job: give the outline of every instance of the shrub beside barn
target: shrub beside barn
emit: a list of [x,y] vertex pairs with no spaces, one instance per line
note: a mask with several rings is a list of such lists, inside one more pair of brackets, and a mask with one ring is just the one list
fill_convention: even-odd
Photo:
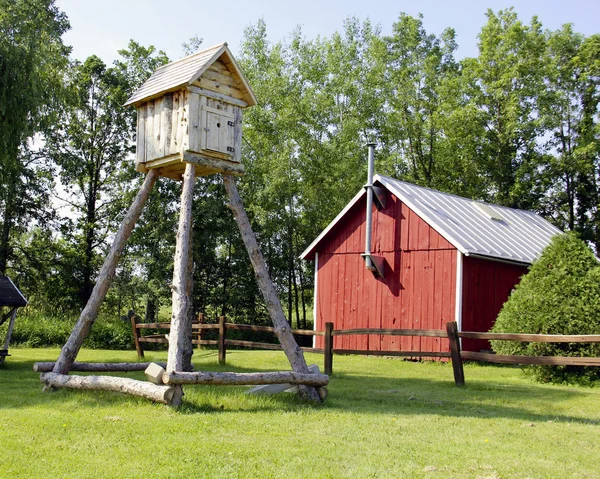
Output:
[[[315,263],[315,329],[323,331],[326,322],[333,321],[335,329],[371,328],[444,329],[447,321],[456,321],[461,331],[489,331],[502,307],[521,277],[555,235],[562,232],[535,213],[479,202],[415,185],[377,174],[373,180],[384,205],[378,209],[377,201],[372,208],[372,256],[380,265],[382,276],[367,269],[364,262],[366,218],[366,192],[361,190],[300,256]],[[365,335],[335,337],[335,348],[373,350],[448,352],[447,340],[438,338]],[[490,350],[488,341],[464,339],[462,349],[471,351]],[[317,337],[315,347],[322,347],[323,338]]]

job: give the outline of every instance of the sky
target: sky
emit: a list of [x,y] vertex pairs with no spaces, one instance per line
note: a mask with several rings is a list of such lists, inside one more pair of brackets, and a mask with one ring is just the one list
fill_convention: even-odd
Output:
[[495,11],[513,6],[520,19],[527,23],[536,14],[544,27],[553,30],[565,23],[573,23],[575,31],[588,35],[600,32],[600,3],[596,0],[529,0],[513,1],[489,0],[485,2],[473,0],[418,1],[386,0],[332,0],[328,1],[308,0],[261,0],[252,2],[236,0],[209,2],[201,0],[181,0],[168,2],[156,0],[57,0],[56,4],[70,18],[71,30],[63,36],[65,43],[73,47],[72,57],[82,60],[95,53],[109,64],[118,57],[117,51],[127,46],[130,38],[145,46],[152,45],[166,52],[172,60],[183,57],[182,43],[197,35],[204,39],[203,46],[208,47],[226,41],[235,57],[245,28],[262,18],[266,21],[268,40],[275,43],[283,39],[300,25],[306,38],[327,37],[337,31],[342,31],[344,20],[352,16],[380,25],[384,34],[389,33],[401,11],[414,16],[423,13],[426,32],[438,34],[448,27],[456,29],[458,46],[457,58],[477,55],[477,36],[486,20],[485,14],[488,8]]

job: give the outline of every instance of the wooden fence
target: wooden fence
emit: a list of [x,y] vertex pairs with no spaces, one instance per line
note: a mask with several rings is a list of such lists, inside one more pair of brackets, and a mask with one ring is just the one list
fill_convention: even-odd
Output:
[[[461,351],[460,339],[502,340],[524,342],[583,343],[600,343],[600,335],[559,335],[463,332],[458,331],[456,322],[446,322],[446,330],[388,329],[364,328],[360,329],[334,330],[333,323],[329,322],[325,324],[325,331],[301,330],[291,330],[294,335],[315,336],[324,336],[324,349],[310,348],[300,348],[305,351],[324,354],[324,374],[332,375],[333,369],[333,354],[346,354],[378,356],[394,356],[418,358],[423,357],[446,358],[451,360],[456,385],[465,385],[463,364],[463,360],[495,363],[523,365],[555,365],[600,366],[600,358],[596,357],[530,356],[511,356],[477,352]],[[334,348],[333,337],[350,335],[410,336],[448,338],[451,352],[403,351],[381,351],[344,349]],[[203,324],[201,315],[199,321],[193,322],[193,344],[200,346],[217,346],[219,363],[225,364],[227,346],[274,350],[282,350],[280,344],[239,340],[230,340],[226,338],[227,330],[233,330],[274,333],[274,327],[227,323],[222,316],[217,324]],[[138,323],[132,317],[132,328],[138,357],[143,358],[144,354],[142,343],[169,343],[165,334],[141,336],[142,329],[155,329],[170,330],[170,323]],[[204,339],[202,332],[208,330],[218,330],[218,339],[213,340]]]
[[[226,352],[228,346],[270,350],[282,350],[281,344],[273,343],[226,339],[227,332],[232,330],[270,333],[274,334],[274,327],[229,323],[225,323],[225,317],[221,316],[218,323],[208,324],[202,324],[202,314],[192,325],[192,344],[200,346],[217,346],[219,362],[224,365],[226,358]],[[132,326],[136,350],[140,359],[144,357],[143,343],[157,343],[168,344],[166,334],[141,335],[141,330],[148,329],[170,331],[170,323],[138,323],[132,317]],[[325,333],[311,330],[301,330],[291,329],[292,334],[304,336],[324,336]],[[218,339],[204,339],[203,331],[218,330]],[[324,354],[324,349],[302,347],[304,351]]]

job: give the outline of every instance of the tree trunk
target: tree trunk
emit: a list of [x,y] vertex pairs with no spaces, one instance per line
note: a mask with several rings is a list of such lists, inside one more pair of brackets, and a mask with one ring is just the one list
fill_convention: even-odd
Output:
[[[306,374],[310,373],[302,351],[297,344],[292,334],[284,314],[276,291],[267,271],[266,266],[242,203],[234,179],[231,175],[223,174],[224,185],[228,195],[229,207],[232,211],[242,235],[244,243],[248,251],[255,274],[272,320],[277,337],[292,367],[293,371]],[[302,386],[300,391],[312,400],[320,403],[320,397],[315,387]]]
[[40,374],[40,379],[47,387],[92,390],[104,390],[134,395],[142,397],[158,402],[169,404],[172,400],[175,387],[162,385],[156,385],[149,382],[110,376],[71,376],[49,372]]
[[232,244],[232,239],[230,234],[228,240],[228,247],[227,268],[223,279],[222,298],[221,311],[220,316],[226,316],[227,312],[228,296],[228,287],[229,279],[231,275],[231,266]]
[[[171,329],[169,335],[169,343],[167,367],[168,372],[190,370],[191,357],[193,353],[192,336],[192,329],[190,311],[192,299],[189,295],[191,284],[191,272],[190,264],[192,229],[192,208],[195,177],[195,168],[193,164],[187,163],[183,179],[179,222],[174,263],[172,290],[172,310]],[[172,406],[180,406],[182,402],[183,391],[178,385],[172,400]]]
[[150,322],[154,322],[156,315],[156,300],[154,297],[150,297],[152,293],[148,293],[147,302],[146,300],[145,317],[145,322],[149,323]]
[[114,277],[117,264],[126,242],[130,235],[142,211],[144,205],[155,182],[158,175],[157,170],[150,170],[147,175],[142,186],[116,234],[112,247],[103,265],[89,301],[83,310],[78,320],[53,369],[53,373],[64,374],[68,373],[90,329],[97,317],[99,309],[106,296],[109,287]]
[[297,277],[295,271],[295,265],[292,261],[292,275],[294,291],[294,295],[296,323],[297,329],[301,329],[300,319],[299,304],[299,294],[298,290]]
[[306,308],[305,289],[304,284],[305,286],[305,281],[304,276],[302,270],[302,265],[300,265],[298,270],[299,274],[300,286],[300,295],[302,307],[302,327],[299,327],[299,329],[306,329],[307,325],[306,314]]
[[10,255],[10,232],[13,219],[13,212],[15,197],[15,189],[14,179],[10,179],[11,183],[9,187],[9,191],[6,192],[7,195],[5,203],[5,211],[2,226],[2,230],[0,234],[0,274],[5,274],[8,266],[8,262]]

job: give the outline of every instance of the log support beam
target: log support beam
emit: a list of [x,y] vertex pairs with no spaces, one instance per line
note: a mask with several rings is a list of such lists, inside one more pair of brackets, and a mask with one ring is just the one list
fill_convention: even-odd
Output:
[[125,217],[116,235],[109,253],[105,260],[91,295],[76,324],[67,342],[62,349],[59,357],[55,364],[53,372],[59,374],[67,374],[70,370],[84,341],[97,317],[101,305],[113,280],[118,262],[126,242],[130,235],[142,211],[143,207],[158,176],[158,171],[149,171],[140,190]]
[[[296,342],[283,312],[277,293],[269,275],[264,259],[260,251],[242,202],[233,176],[226,174],[222,174],[223,180],[229,202],[228,206],[232,211],[241,233],[243,241],[248,252],[257,280],[265,301],[274,326],[274,330],[294,372],[304,374],[310,374],[309,370],[302,351]],[[321,402],[321,398],[315,386],[300,386],[301,394],[316,402]]]
[[329,380],[329,376],[312,372],[306,374],[287,371],[282,372],[242,373],[218,372],[168,372],[163,375],[163,383],[168,385],[183,384],[201,384],[224,385],[254,385],[277,384],[305,385],[317,387],[328,385]]
[[47,388],[67,388],[85,390],[104,390],[128,394],[143,397],[156,402],[167,404],[171,403],[176,388],[172,386],[157,385],[147,382],[126,378],[122,378],[110,376],[72,376],[49,372],[40,374],[40,380],[45,384]]
[[[94,363],[76,362],[72,364],[71,371],[88,372],[123,372],[144,371],[151,363],[147,362],[139,363]],[[49,372],[53,370],[55,363],[53,362],[36,362],[33,366],[33,371],[38,373]],[[166,363],[157,363],[159,366],[166,367]]]
[[[177,235],[172,288],[172,308],[171,329],[169,335],[169,342],[167,366],[167,372],[180,371],[186,371],[191,369],[191,357],[193,353],[192,336],[192,321],[191,312],[192,300],[191,296],[192,280],[191,242],[192,236],[192,208],[195,177],[195,165],[188,163],[185,170],[182,187],[179,225]],[[182,404],[183,392],[181,386],[176,386],[171,405],[178,407]]]

